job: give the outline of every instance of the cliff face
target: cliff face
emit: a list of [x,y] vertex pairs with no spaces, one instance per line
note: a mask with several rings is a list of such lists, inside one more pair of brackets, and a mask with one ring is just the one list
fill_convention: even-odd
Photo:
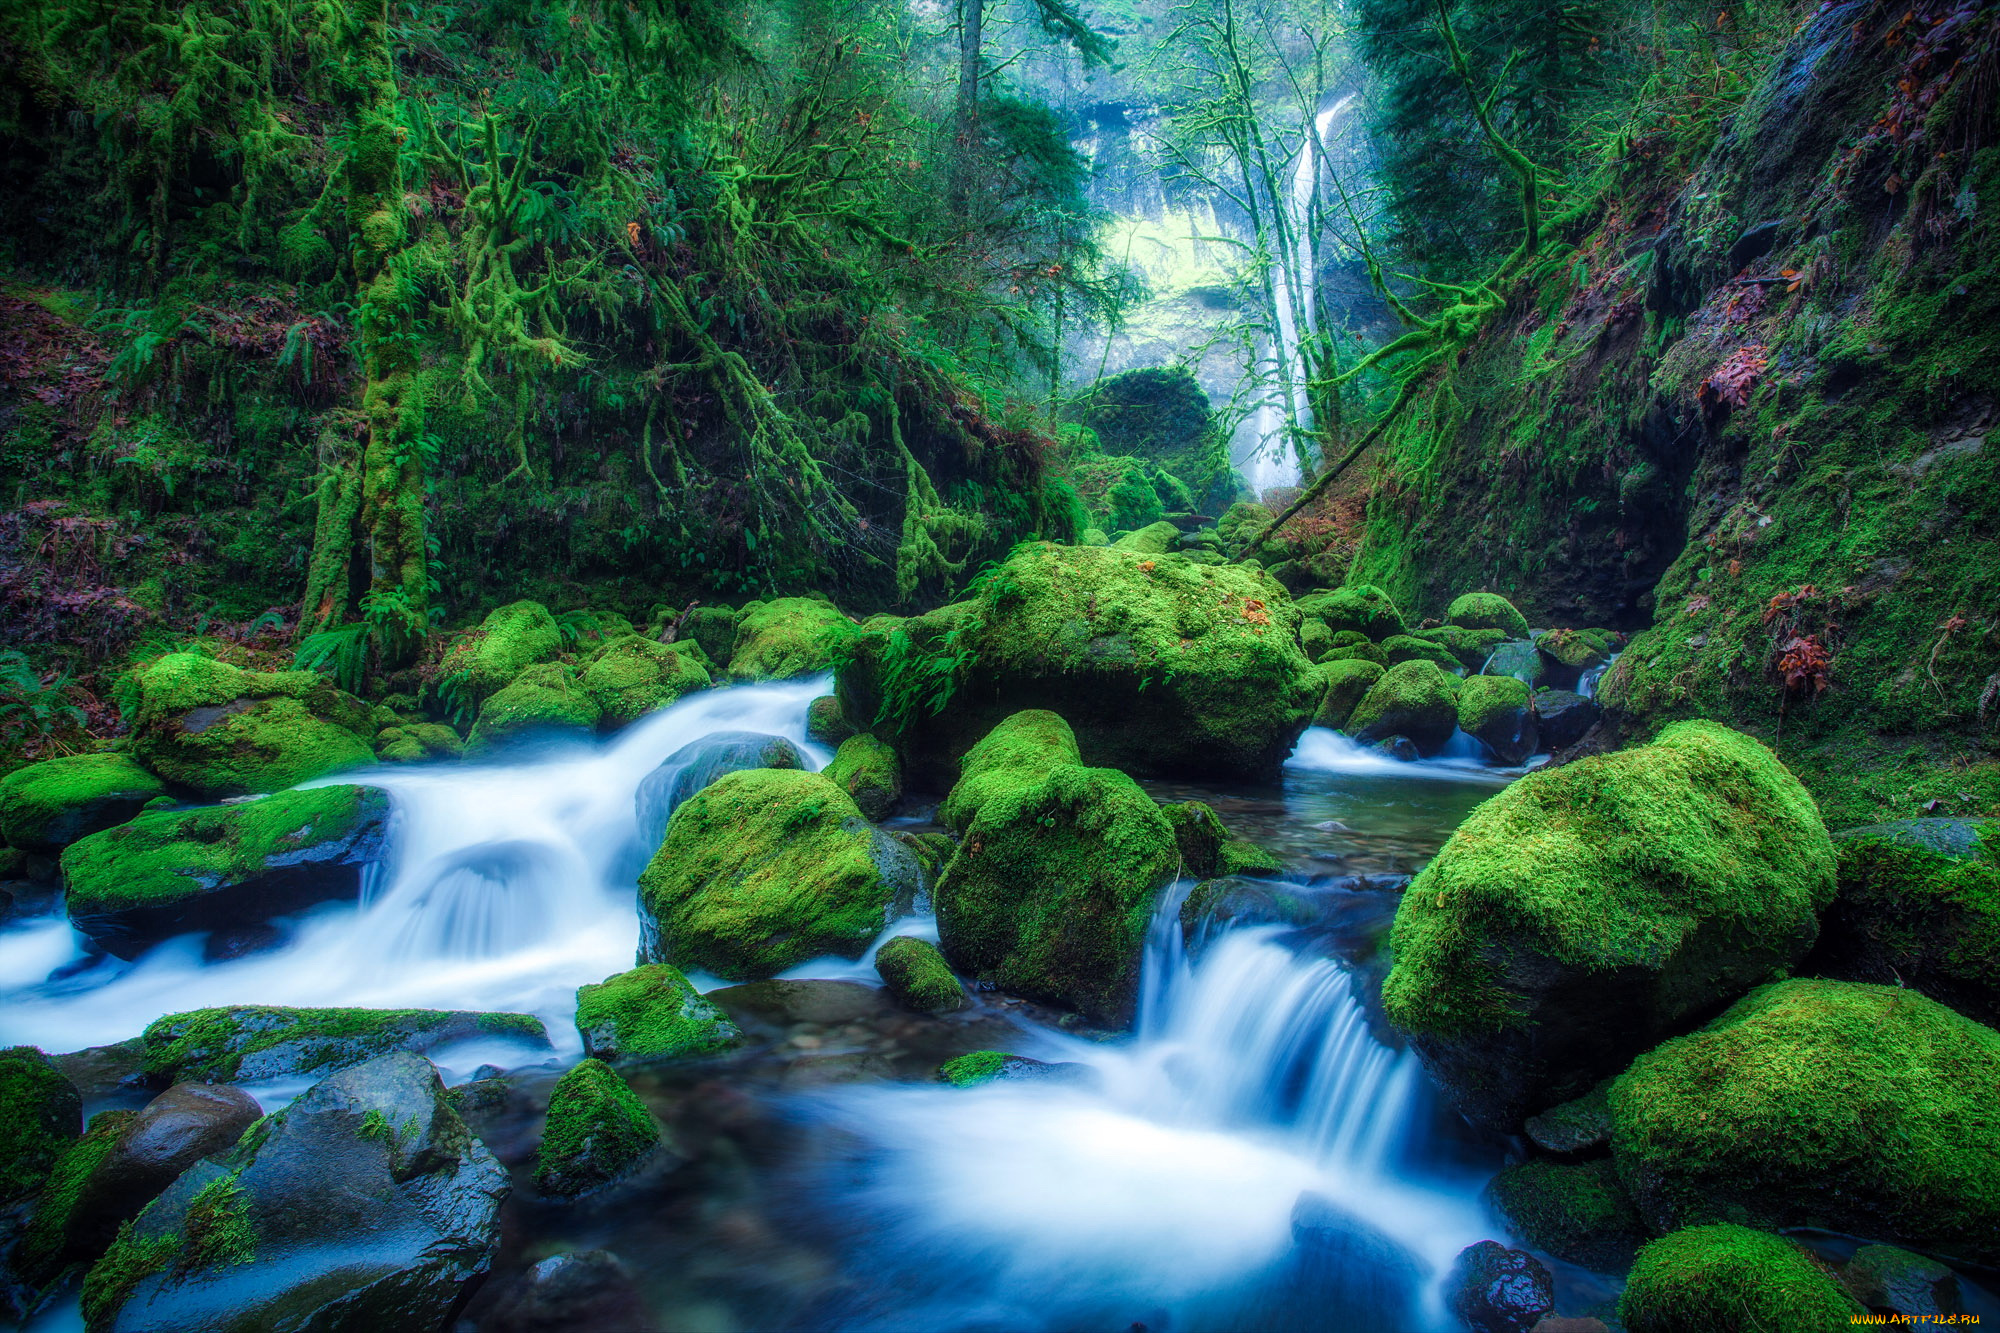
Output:
[[1968,3],[1886,6],[1858,0],[1812,11],[1705,145],[1691,122],[1660,126],[1628,141],[1600,209],[1515,292],[1508,308],[1384,440],[1352,580],[1381,584],[1414,613],[1438,614],[1453,594],[1481,586],[1514,597],[1536,623],[1605,624],[1640,632],[1602,685],[1612,739],[1637,739],[1678,716],[1718,716],[1775,743],[1835,819],[1984,810],[2000,799],[2000,443],[1990,442],[2000,390],[2000,14]]

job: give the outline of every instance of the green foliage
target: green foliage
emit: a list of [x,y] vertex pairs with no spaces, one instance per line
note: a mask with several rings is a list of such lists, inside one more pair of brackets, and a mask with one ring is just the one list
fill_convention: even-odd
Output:
[[0,651],[0,745],[12,746],[25,740],[45,738],[65,730],[82,728],[87,716],[67,696],[72,681],[67,672],[59,672],[46,681],[18,650]]
[[293,663],[295,669],[319,672],[329,675],[338,688],[355,694],[361,690],[369,660],[370,644],[369,625],[364,621],[356,621],[307,635],[296,650]]

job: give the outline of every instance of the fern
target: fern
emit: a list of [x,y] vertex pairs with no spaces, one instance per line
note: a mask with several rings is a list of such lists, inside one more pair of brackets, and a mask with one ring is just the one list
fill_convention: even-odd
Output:
[[339,688],[350,693],[359,693],[365,674],[370,646],[370,625],[364,621],[356,621],[311,634],[302,641],[295,654],[294,668],[328,673]]
[[573,647],[584,639],[602,638],[609,622],[597,613],[586,608],[567,611],[555,619],[565,648]]
[[88,720],[82,709],[68,701],[67,692],[72,682],[66,671],[45,684],[19,650],[0,651],[0,736],[11,741],[48,736],[66,725],[81,729]]

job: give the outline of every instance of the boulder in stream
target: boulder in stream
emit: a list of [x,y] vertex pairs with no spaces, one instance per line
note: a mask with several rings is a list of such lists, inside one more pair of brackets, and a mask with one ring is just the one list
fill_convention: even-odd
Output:
[[172,936],[197,930],[224,931],[265,922],[321,902],[358,899],[364,869],[382,857],[389,810],[388,796],[377,788],[343,785],[280,792],[259,800],[186,810],[154,811],[74,843],[61,856],[67,908],[72,924],[105,951],[127,959]]
[[1601,716],[1600,706],[1593,700],[1571,691],[1542,688],[1534,690],[1534,706],[1542,747],[1553,752],[1559,752],[1581,740]]
[[1507,598],[1492,593],[1476,592],[1461,595],[1450,603],[1444,618],[1447,624],[1462,627],[1469,630],[1500,631],[1510,638],[1523,639],[1528,637],[1529,627],[1525,617]]
[[1485,1239],[1461,1251],[1446,1282],[1446,1301],[1452,1310],[1473,1333],[1527,1333],[1554,1308],[1554,1279],[1547,1267],[1530,1254]]
[[330,1072],[364,1062],[390,1051],[428,1052],[473,1039],[499,1039],[541,1054],[552,1049],[542,1020],[527,1014],[456,1011],[238,1006],[212,1008],[167,1015],[149,1025],[142,1035],[147,1073],[160,1082],[193,1079],[215,1082],[244,1082]]
[[1387,593],[1375,586],[1363,584],[1345,587],[1300,598],[1296,606],[1302,616],[1319,620],[1336,635],[1344,631],[1358,632],[1371,641],[1378,642],[1405,632],[1405,621],[1401,611]]
[[1482,676],[1467,678],[1458,694],[1457,727],[1485,744],[1503,764],[1518,765],[1535,752],[1539,741],[1538,726],[1527,685],[1511,676]]
[[471,749],[487,748],[508,738],[532,735],[583,736],[595,732],[604,711],[576,668],[564,662],[545,662],[525,668],[514,679],[482,702],[466,742]]
[[573,1198],[603,1189],[644,1169],[677,1166],[679,1158],[668,1149],[660,1123],[618,1074],[601,1060],[586,1059],[562,1076],[551,1093],[546,1126],[535,1170],[536,1191],[547,1197]]
[[1865,1311],[1839,1285],[1826,1265],[1801,1246],[1782,1237],[1736,1225],[1722,1224],[1687,1228],[1651,1241],[1640,1251],[1619,1304],[1620,1317],[1628,1333],[1745,1333],[1749,1330],[1782,1330],[1786,1333],[1835,1333],[1852,1328]]
[[500,1290],[477,1322],[481,1333],[657,1333],[659,1328],[628,1267],[613,1254],[604,1250],[566,1251],[540,1260]]
[[134,756],[144,767],[175,785],[210,799],[278,791],[315,777],[374,762],[375,715],[372,707],[334,687],[323,675],[308,671],[254,672],[196,653],[167,653],[130,677],[137,704],[132,720]]
[[639,967],[577,990],[576,1024],[587,1056],[606,1061],[666,1059],[710,1054],[729,1048],[739,1040],[739,1030],[719,1008],[699,994],[679,969],[661,962]]
[[1313,726],[1344,731],[1356,706],[1382,677],[1386,669],[1380,664],[1369,660],[1349,659],[1322,661],[1317,670],[1322,692],[1312,722]]
[[727,670],[735,680],[776,680],[808,675],[834,668],[845,655],[858,632],[856,625],[832,603],[813,598],[795,597],[746,604],[737,619]]
[[1966,1313],[1957,1276],[1950,1268],[1936,1260],[1888,1245],[1865,1245],[1857,1249],[1840,1273],[1841,1281],[1850,1294],[1871,1310],[1904,1316],[1912,1324],[1922,1321],[1943,1324],[1957,1322],[1942,1317]]
[[608,729],[625,726],[711,684],[710,672],[693,655],[634,633],[611,641],[594,654],[583,671],[582,686],[599,708],[598,726]]
[[45,1054],[35,1047],[19,1046],[0,1050],[0,1209],[34,1195],[42,1186],[52,1168],[83,1130],[82,1103],[75,1087]]
[[122,753],[96,753],[54,758],[22,767],[0,778],[0,843],[31,852],[57,852],[82,838],[133,819],[149,801],[166,794],[166,784]]
[[83,1315],[92,1333],[196,1328],[224,1333],[309,1328],[316,1333],[361,1333],[442,1328],[472,1282],[487,1270],[499,1245],[498,1210],[509,1188],[506,1171],[452,1110],[435,1069],[419,1055],[398,1051],[328,1077],[242,1137],[231,1152],[195,1163],[139,1215],[91,1270],[83,1288]]
[[467,720],[475,715],[484,701],[514,681],[526,668],[556,658],[563,650],[563,632],[552,614],[539,603],[525,599],[495,609],[476,627],[453,634],[440,663],[435,689],[441,700]]
[[721,731],[706,735],[679,748],[641,781],[634,795],[640,834],[648,847],[656,848],[664,836],[671,814],[687,799],[727,773],[761,768],[804,769],[804,764],[797,747],[784,737],[744,731]]
[[834,758],[822,771],[825,777],[847,792],[865,817],[878,821],[886,817],[901,798],[903,789],[902,765],[894,749],[870,733],[864,732],[851,737],[841,743]]
[[1512,1165],[1497,1174],[1486,1190],[1487,1201],[1506,1222],[1511,1233],[1532,1248],[1598,1273],[1623,1273],[1649,1235],[1609,1159],[1599,1158],[1584,1162],[1568,1163],[1537,1159]]
[[1362,698],[1349,716],[1347,730],[1359,741],[1367,745],[1396,735],[1408,738],[1424,756],[1440,751],[1458,727],[1458,701],[1444,673],[1430,661],[1412,660],[1390,667]]
[[883,944],[876,954],[875,966],[886,987],[906,1007],[927,1013],[951,1012],[966,1007],[969,1001],[964,988],[936,946],[926,940],[911,936],[900,936]]

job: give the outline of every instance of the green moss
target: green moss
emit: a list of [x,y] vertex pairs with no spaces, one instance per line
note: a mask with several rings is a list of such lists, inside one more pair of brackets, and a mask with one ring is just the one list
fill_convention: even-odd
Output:
[[0,1207],[32,1196],[82,1131],[81,1101],[76,1090],[39,1049],[23,1046],[0,1050]]
[[1311,725],[1339,730],[1347,727],[1349,718],[1355,707],[1384,674],[1384,668],[1375,662],[1363,660],[1343,660],[1322,662],[1318,673],[1324,686],[1320,702]]
[[938,809],[939,822],[963,832],[988,796],[1010,788],[1020,775],[1043,772],[1060,765],[1081,763],[1080,751],[1073,729],[1059,714],[1043,709],[1028,709],[1008,716],[972,746],[959,761],[959,779]]
[[898,891],[877,862],[887,838],[874,832],[845,791],[822,775],[787,768],[730,772],[675,809],[663,842],[639,881],[646,936],[641,957],[702,969],[735,980],[763,979],[825,952],[858,957],[887,922],[886,911]]
[[876,953],[875,966],[886,987],[907,1007],[926,1013],[949,1012],[967,1007],[968,1001],[963,985],[953,973],[941,952],[928,941],[909,936],[899,936],[883,945]]
[[179,1249],[179,1238],[170,1232],[141,1239],[133,1234],[132,1222],[122,1223],[115,1241],[86,1275],[81,1294],[81,1311],[87,1333],[104,1333],[111,1328],[112,1320],[142,1281],[170,1267]]
[[940,1065],[939,1074],[944,1081],[961,1088],[981,1085],[995,1078],[1010,1056],[1005,1053],[991,1050],[980,1050],[959,1056]]
[[595,729],[603,712],[600,705],[573,667],[553,662],[528,667],[482,704],[467,741],[472,748],[489,745],[503,737],[529,731],[589,732]]
[[254,801],[180,811],[155,811],[72,844],[60,858],[70,913],[77,917],[168,905],[255,877],[301,849],[353,838],[387,818],[389,798],[378,788],[342,785],[281,792]]
[[893,748],[872,734],[864,732],[841,742],[834,758],[823,771],[824,776],[847,792],[865,817],[877,821],[886,817],[901,798],[903,787],[901,762]]
[[1401,611],[1387,593],[1372,585],[1362,584],[1311,595],[1298,601],[1300,614],[1320,620],[1332,631],[1353,631],[1366,635],[1372,642],[1405,633],[1405,621]]
[[694,642],[703,651],[713,668],[726,666],[731,660],[739,615],[736,610],[721,605],[701,605],[690,608],[684,615],[680,630],[680,638]]
[[384,762],[415,762],[430,759],[459,757],[465,744],[451,727],[438,723],[418,722],[384,728],[377,736],[377,757]]
[[184,1271],[248,1264],[255,1260],[256,1232],[247,1219],[248,1201],[233,1175],[223,1175],[201,1188],[189,1202],[183,1225],[184,1237],[178,1264]]
[[1522,613],[1506,598],[1490,593],[1467,593],[1458,597],[1450,603],[1444,618],[1447,624],[1470,630],[1502,631],[1505,638],[1519,639],[1528,637],[1529,625]]
[[132,682],[134,753],[140,763],[169,781],[212,797],[276,791],[319,776],[374,761],[368,740],[374,733],[372,710],[312,672],[251,672],[196,653],[173,653],[160,657],[137,673]]
[[1156,555],[1168,554],[1176,549],[1180,536],[1179,530],[1174,524],[1162,521],[1152,523],[1128,533],[1110,544],[1113,549]]
[[1791,980],[1754,990],[1706,1028],[1642,1055],[1610,1088],[1614,1158],[1643,1215],[1656,1230],[1719,1220],[1769,1226],[1813,1226],[1889,1240],[1989,1264],[2000,1254],[2000,1115],[2000,1034],[1906,989],[1829,981]]
[[1306,620],[1300,625],[1299,634],[1301,649],[1310,661],[1317,662],[1333,647],[1332,634],[1323,623],[1317,620]]
[[540,603],[523,599],[492,611],[477,628],[455,635],[441,660],[437,677],[437,692],[446,704],[467,717],[474,713],[485,700],[502,689],[528,667],[555,658],[563,649],[562,633],[554,616]]
[[638,635],[630,635],[610,642],[593,656],[582,676],[582,687],[600,709],[599,726],[620,727],[674,703],[686,695],[711,685],[709,671],[689,654]]
[[1536,729],[1531,710],[1531,692],[1526,684],[1511,676],[1474,676],[1464,680],[1458,691],[1457,727],[1487,745],[1505,763],[1521,763],[1534,748]]
[[1816,959],[1822,971],[1845,979],[1909,985],[1989,1025],[2000,1023],[2000,866],[1994,850],[2000,838],[1988,832],[1984,848],[1957,855],[1935,850],[1904,831],[1937,821],[1914,821],[1905,825],[1856,830],[1836,837],[1839,896],[1823,921],[1821,946]]
[[1600,632],[1588,630],[1553,629],[1536,635],[1533,641],[1538,651],[1573,671],[1585,669],[1603,662],[1610,656],[1611,642]]
[[1618,1309],[1628,1333],[1838,1333],[1851,1328],[1864,1311],[1840,1286],[1824,1266],[1801,1247],[1777,1236],[1727,1224],[1684,1229],[1650,1242],[1639,1253]]
[[1276,515],[1262,504],[1251,501],[1238,501],[1231,504],[1217,521],[1216,530],[1226,552],[1233,556],[1240,554],[1249,539],[1268,525]]
[[1320,656],[1320,664],[1355,661],[1369,663],[1386,669],[1389,664],[1388,655],[1383,649],[1364,640],[1331,647]]
[[611,1067],[596,1059],[586,1059],[559,1079],[551,1094],[546,1125],[536,1159],[535,1186],[544,1196],[573,1197],[614,1182],[644,1162],[662,1146],[662,1130],[646,1106]]
[[70,1252],[69,1225],[89,1179],[112,1150],[123,1131],[137,1113],[131,1110],[110,1110],[93,1116],[84,1135],[68,1148],[54,1166],[35,1201],[34,1212],[14,1259],[16,1269],[31,1286],[46,1286],[67,1263],[81,1257]]
[[833,669],[844,660],[859,630],[853,622],[830,603],[809,598],[782,598],[746,607],[736,625],[729,665],[730,676],[740,680],[785,679]]
[[1648,1234],[1608,1159],[1575,1164],[1535,1160],[1507,1167],[1492,1180],[1487,1196],[1505,1219],[1514,1235],[1530,1247],[1596,1272],[1621,1272],[1628,1266]]
[[1434,663],[1417,659],[1391,666],[1352,709],[1346,729],[1359,740],[1373,742],[1401,734],[1414,742],[1421,753],[1432,754],[1442,748],[1456,728],[1458,705],[1450,683]]
[[1173,829],[1180,860],[1180,876],[1202,879],[1230,876],[1274,873],[1283,868],[1277,857],[1248,840],[1232,835],[1212,807],[1198,800],[1165,805],[1161,808]]
[[1118,771],[1063,765],[1040,771],[1009,770],[1006,780],[984,798],[935,891],[941,944],[955,966],[1017,994],[1074,1007],[1101,1021],[1123,1022],[1133,1002],[1142,945],[1157,893],[1179,866],[1180,856],[1169,819],[1133,780]]
[[246,1063],[259,1072],[274,1067],[285,1074],[330,1071],[394,1050],[421,1050],[479,1035],[514,1038],[546,1045],[547,1033],[540,1020],[527,1014],[491,1014],[411,1009],[309,1008],[238,1006],[211,1008],[167,1015],[151,1023],[142,1033],[147,1073],[172,1080],[229,1082],[268,1074],[243,1072]]
[[727,1049],[739,1039],[740,1032],[721,1010],[700,995],[676,967],[656,962],[578,989],[575,1021],[589,1055],[603,1059],[651,1060],[703,1055]]
[[1437,644],[1449,651],[1467,671],[1479,672],[1496,649],[1510,638],[1506,631],[1495,629],[1477,629],[1454,625],[1447,625],[1437,628],[1411,631],[1413,635]]
[[812,700],[808,707],[806,732],[809,740],[836,747],[858,731],[847,716],[838,697],[834,695],[826,695]]
[[57,758],[19,768],[0,779],[0,841],[18,848],[41,851],[58,850],[87,835],[130,819],[146,802],[165,793],[165,784],[121,753],[97,753]]
[[1393,665],[1406,661],[1418,660],[1427,661],[1450,673],[1458,671],[1461,665],[1456,655],[1447,648],[1427,639],[1405,634],[1388,636],[1379,646],[1387,665]]

